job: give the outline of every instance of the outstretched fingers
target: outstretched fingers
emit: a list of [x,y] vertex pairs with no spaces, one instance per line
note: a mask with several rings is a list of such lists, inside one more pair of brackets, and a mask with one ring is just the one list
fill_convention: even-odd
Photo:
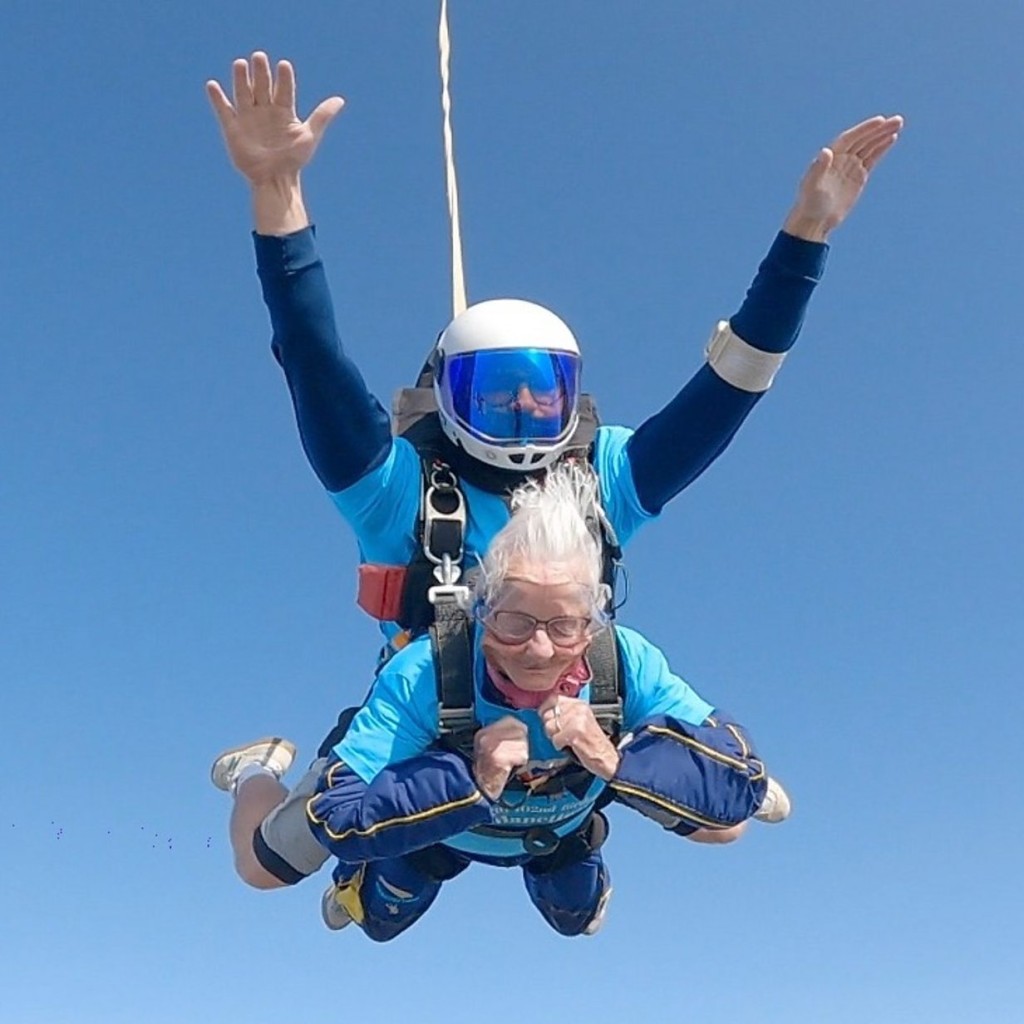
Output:
[[861,156],[865,166],[869,171],[873,169],[896,142],[899,136],[899,131],[902,126],[902,119],[895,129],[874,141],[870,146],[866,147]]
[[206,93],[215,114],[223,128],[235,117],[235,110],[218,81],[209,79],[206,84]]
[[796,202],[785,222],[784,229],[797,237],[823,243],[832,231],[843,222],[857,203],[873,168],[895,142],[903,125],[903,117],[877,115],[863,121],[840,133],[830,145],[820,150],[800,183]]
[[321,102],[310,115],[307,122],[315,138],[319,140],[329,124],[344,106],[344,100],[338,96],[333,96]]
[[277,77],[273,89],[273,96],[272,100],[275,105],[294,111],[296,104],[296,82],[294,68],[288,60],[280,60],[277,65]]
[[269,105],[272,101],[272,74],[269,59],[266,53],[262,51],[255,51],[252,55],[250,61],[250,72],[253,100],[256,105]]
[[233,61],[232,68],[233,101],[236,111],[244,106],[253,106],[253,94],[249,71],[249,64],[243,57]]
[[840,134],[832,144],[832,148],[837,152],[849,153],[863,160],[876,150],[880,143],[889,142],[898,134],[903,125],[903,119],[900,115],[889,116],[877,115],[858,124]]
[[831,143],[831,147],[838,152],[853,152],[885,122],[886,118],[882,115],[877,115],[864,120],[840,133]]

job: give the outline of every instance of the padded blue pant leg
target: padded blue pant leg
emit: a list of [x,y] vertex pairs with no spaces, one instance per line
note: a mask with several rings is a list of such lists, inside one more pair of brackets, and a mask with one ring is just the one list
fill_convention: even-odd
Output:
[[339,863],[334,873],[336,883],[343,886],[354,881],[362,868],[358,892],[363,914],[362,929],[371,940],[387,943],[417,922],[434,902],[441,888],[442,882],[430,877],[404,857],[400,857],[357,865]]
[[581,860],[551,873],[535,873],[527,864],[523,869],[524,883],[531,900],[551,927],[562,935],[573,936],[580,935],[596,915],[603,894],[610,884],[610,873],[604,864],[600,849]]

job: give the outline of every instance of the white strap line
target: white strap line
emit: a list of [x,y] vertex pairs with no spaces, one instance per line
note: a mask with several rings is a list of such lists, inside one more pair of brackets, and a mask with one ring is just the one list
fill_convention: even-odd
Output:
[[438,38],[440,54],[440,69],[442,89],[443,131],[446,169],[446,186],[451,229],[452,275],[452,297],[453,317],[462,313],[467,305],[462,256],[457,180],[454,161],[453,138],[451,123],[451,101],[449,85],[450,43],[448,24],[447,0],[441,0]]

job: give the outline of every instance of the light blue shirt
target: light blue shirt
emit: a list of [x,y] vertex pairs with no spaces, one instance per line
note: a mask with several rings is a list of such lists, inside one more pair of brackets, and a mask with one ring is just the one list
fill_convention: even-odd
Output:
[[[378,675],[367,701],[355,717],[344,739],[333,750],[368,785],[384,768],[426,752],[440,737],[436,676],[429,637],[412,642],[390,660]],[[637,631],[616,626],[622,664],[623,732],[629,732],[651,716],[667,715],[689,725],[700,725],[714,710],[685,681],[671,671],[663,654]],[[550,827],[558,834],[566,834],[581,824],[607,783],[596,778],[585,793],[528,794],[513,804],[499,801],[492,812],[494,825],[517,828]],[[566,766],[569,759],[549,742],[536,709],[513,709],[486,699],[483,688],[486,672],[477,631],[474,648],[474,682],[476,718],[482,728],[510,714],[525,723],[528,730],[530,761],[519,774],[520,778],[539,779]],[[499,856],[522,850],[520,841],[470,833],[448,839],[445,844],[466,852]],[[584,686],[579,698],[589,700],[589,686]]]
[[[416,526],[421,498],[421,460],[412,444],[403,438],[396,438],[384,463],[341,492],[329,493],[333,503],[354,529],[362,563],[398,566],[408,565],[417,550]],[[620,426],[601,426],[596,433],[592,465],[598,475],[602,505],[621,546],[626,544],[640,526],[655,517],[642,508],[637,495],[625,446],[634,431]],[[463,571],[476,567],[496,533],[508,522],[510,512],[502,497],[460,481],[466,501],[467,519]],[[384,631],[390,638],[398,629],[396,624],[387,623]]]

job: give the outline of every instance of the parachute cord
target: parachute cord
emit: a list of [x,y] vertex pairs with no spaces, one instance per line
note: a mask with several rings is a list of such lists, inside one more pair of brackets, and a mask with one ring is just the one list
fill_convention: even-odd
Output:
[[446,171],[446,186],[451,229],[452,275],[452,295],[453,317],[457,316],[466,309],[467,304],[462,255],[457,182],[454,158],[453,136],[451,122],[451,100],[449,83],[450,67],[450,41],[448,23],[447,0],[441,0],[438,39],[440,55],[441,94],[443,115],[443,131]]

